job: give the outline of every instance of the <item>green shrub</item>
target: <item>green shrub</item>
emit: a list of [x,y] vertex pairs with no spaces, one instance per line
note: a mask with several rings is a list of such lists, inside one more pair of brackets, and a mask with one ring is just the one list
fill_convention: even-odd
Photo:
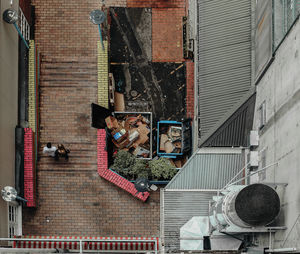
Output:
[[122,175],[126,176],[130,175],[130,173],[134,164],[136,159],[135,156],[134,156],[128,152],[123,150],[120,150],[116,155],[115,160],[114,158],[114,163],[111,168],[118,173],[119,173]]
[[168,159],[161,157],[157,160],[153,160],[149,162],[149,166],[151,171],[152,176],[155,180],[164,179],[171,179],[177,172],[176,168],[172,165]]
[[149,179],[151,173],[148,165],[148,161],[146,160],[140,159],[136,159],[135,163],[132,168],[130,173],[135,179],[140,178],[144,178]]
[[177,172],[176,168],[172,165],[168,159],[162,157],[156,160],[152,160],[150,161],[141,159],[137,159],[135,156],[128,152],[123,150],[119,150],[115,157],[114,162],[111,168],[115,171],[121,175],[129,179],[145,178],[151,180],[170,180]]

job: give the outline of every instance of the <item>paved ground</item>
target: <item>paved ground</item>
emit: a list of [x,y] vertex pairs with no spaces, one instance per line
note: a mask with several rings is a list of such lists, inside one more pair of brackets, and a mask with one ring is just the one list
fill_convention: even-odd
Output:
[[[159,236],[159,192],[153,192],[145,204],[112,184],[100,178],[97,172],[97,140],[96,129],[91,128],[90,103],[97,103],[97,41],[99,37],[97,27],[91,24],[89,20],[89,14],[91,10],[101,8],[99,0],[77,0],[76,2],[67,0],[33,0],[36,14],[35,33],[35,40],[42,55],[40,93],[40,143],[39,152],[40,160],[37,166],[37,177],[38,209],[23,209],[23,235],[62,235],[85,236]],[[182,62],[182,16],[186,11],[186,5],[184,0],[174,0],[170,1],[160,0],[151,1],[135,0],[106,0],[106,6],[152,8],[154,16],[152,34],[152,61],[159,62]],[[40,153],[46,142],[63,143],[71,150],[69,162],[62,161],[56,162]],[[186,112],[188,116],[192,116],[193,104],[193,65],[190,61],[187,65],[187,74],[188,78]]]
[[[47,1],[36,0],[34,3],[36,7],[36,41],[42,55],[40,97],[40,118],[41,134],[40,159],[37,172],[38,207],[36,210],[24,209],[23,216],[23,234],[28,235],[54,235],[109,236],[158,236],[159,230],[159,192],[153,193],[146,203],[141,202],[119,188],[100,178],[97,173],[96,140],[96,129],[91,128],[90,104],[97,101],[97,60],[96,55],[98,34],[97,27],[90,23],[88,14],[92,9],[99,8],[99,1],[93,0],[78,1],[76,5],[68,1],[51,0]],[[56,162],[41,154],[42,146],[49,141],[55,144],[62,142],[71,150],[69,162],[62,161]]]

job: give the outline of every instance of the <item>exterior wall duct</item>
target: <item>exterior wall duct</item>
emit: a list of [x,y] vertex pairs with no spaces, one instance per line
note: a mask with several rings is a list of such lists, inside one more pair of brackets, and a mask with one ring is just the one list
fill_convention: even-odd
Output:
[[211,224],[214,229],[219,229],[219,230],[228,226],[233,226],[243,228],[248,228],[263,227],[273,222],[277,217],[280,211],[280,202],[279,197],[275,190],[267,185],[263,184],[253,184],[246,186],[234,186],[227,191],[224,196],[219,196],[215,197],[216,202],[212,209]]

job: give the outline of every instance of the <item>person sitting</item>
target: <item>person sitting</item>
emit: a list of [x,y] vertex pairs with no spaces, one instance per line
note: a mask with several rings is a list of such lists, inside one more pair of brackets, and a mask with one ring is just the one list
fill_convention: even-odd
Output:
[[59,144],[58,147],[58,148],[55,153],[55,158],[58,160],[59,157],[64,157],[66,161],[67,159],[68,161],[69,155],[68,157],[68,153],[70,153],[70,150],[65,148],[63,144]]
[[51,142],[46,143],[48,144],[43,148],[43,153],[51,157],[55,157],[55,155],[57,148],[54,146],[52,146]]

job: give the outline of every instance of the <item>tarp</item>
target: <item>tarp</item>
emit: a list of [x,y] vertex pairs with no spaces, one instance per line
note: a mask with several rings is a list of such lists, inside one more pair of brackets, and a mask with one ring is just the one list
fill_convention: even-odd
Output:
[[195,216],[180,228],[180,250],[203,250],[203,238],[206,236],[210,236],[211,250],[238,250],[242,242],[242,241],[227,235],[223,235],[223,234],[215,231],[214,234],[210,235],[209,228],[209,216]]
[[180,228],[180,249],[183,250],[203,250],[203,237],[205,236],[209,236],[209,217],[207,216],[195,216]]

